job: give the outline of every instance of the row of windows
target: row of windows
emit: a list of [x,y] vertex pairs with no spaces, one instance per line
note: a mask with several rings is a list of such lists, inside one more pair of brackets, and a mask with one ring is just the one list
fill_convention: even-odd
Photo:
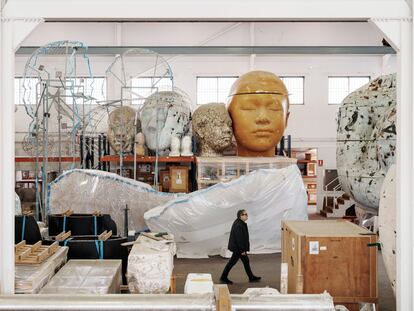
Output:
[[[226,102],[231,86],[238,77],[236,76],[218,76],[210,77],[197,77],[197,105],[214,102]],[[342,76],[340,77],[329,77],[328,82],[329,104],[334,105],[340,104],[345,97],[350,93],[369,82],[370,76]],[[173,81],[168,78],[149,78],[141,77],[132,80],[131,96],[132,104],[142,105],[144,99],[158,89],[171,89],[173,85]],[[87,94],[99,102],[105,101],[106,95],[106,79],[102,77],[97,77],[93,78],[80,78],[74,79],[74,86],[70,88],[66,95],[70,97],[70,92]],[[15,94],[16,104],[19,105],[26,103],[35,103],[40,96],[31,90],[37,89],[38,94],[41,88],[37,85],[37,79],[31,79],[23,85],[23,78],[15,78]],[[281,78],[288,89],[290,104],[295,105],[304,105],[304,82],[305,78],[302,76],[282,76]]]

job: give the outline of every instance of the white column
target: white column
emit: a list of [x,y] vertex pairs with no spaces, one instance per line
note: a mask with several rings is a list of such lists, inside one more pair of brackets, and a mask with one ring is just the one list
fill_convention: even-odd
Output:
[[413,254],[414,250],[414,179],[414,125],[413,92],[414,88],[413,81],[413,37],[412,20],[407,20],[400,21],[400,50],[398,54],[397,90],[397,283],[396,299],[397,301],[397,310],[401,311],[410,310],[414,310],[414,275],[413,264],[414,258]]
[[15,193],[14,189],[15,185],[15,112],[14,89],[15,65],[15,52],[21,43],[30,33],[34,29],[44,20],[42,19],[5,19],[2,14],[0,25],[0,294],[14,294],[14,229]]
[[0,81],[1,86],[0,93],[0,247],[1,251],[0,258],[0,294],[10,294],[14,293],[14,215],[15,193],[14,189],[15,179],[15,165],[14,161],[15,149],[14,82],[15,60],[13,45],[13,21],[7,20],[1,20],[1,51],[0,66],[1,70]]

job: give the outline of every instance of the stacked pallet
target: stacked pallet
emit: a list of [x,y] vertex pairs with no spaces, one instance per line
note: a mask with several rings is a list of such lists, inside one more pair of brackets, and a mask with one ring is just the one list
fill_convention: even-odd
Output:
[[68,251],[68,247],[58,247],[55,253],[46,259],[41,263],[35,263],[37,264],[29,263],[22,263],[16,264],[15,271],[15,293],[20,294],[36,294],[40,291],[62,266],[66,263]]

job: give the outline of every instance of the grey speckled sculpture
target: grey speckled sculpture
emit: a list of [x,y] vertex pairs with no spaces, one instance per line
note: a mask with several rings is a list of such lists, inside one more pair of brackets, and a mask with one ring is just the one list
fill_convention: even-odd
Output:
[[195,110],[192,119],[193,133],[196,138],[197,146],[197,152],[199,156],[208,157],[222,156],[223,150],[230,146],[232,138],[232,122],[228,112],[224,104],[218,103],[210,103],[201,106]]
[[168,155],[170,150],[171,140],[172,135],[180,138],[185,135],[188,131],[190,123],[190,116],[191,112],[189,99],[175,91],[162,91],[153,94],[145,100],[145,102],[141,112],[141,118],[142,130],[144,134],[148,148],[153,151],[158,151],[158,155]]
[[141,125],[139,119],[137,119],[137,123],[135,127],[135,120],[137,111],[133,108],[128,106],[123,106],[115,109],[109,114],[108,123],[108,137],[110,145],[114,151],[118,154],[122,151],[124,153],[129,153],[133,152],[133,147],[136,133],[140,131]]
[[396,74],[377,78],[349,95],[344,99],[338,113],[337,142],[337,164],[339,179],[344,191],[352,196],[355,201],[366,208],[378,209],[381,187],[389,167],[395,162],[396,140]]

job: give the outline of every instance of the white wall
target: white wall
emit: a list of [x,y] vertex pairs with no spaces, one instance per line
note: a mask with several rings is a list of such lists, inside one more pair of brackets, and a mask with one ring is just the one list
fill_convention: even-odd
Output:
[[[52,41],[66,39],[82,41],[90,46],[107,45],[135,46],[198,45],[266,45],[270,46],[301,45],[324,46],[324,45],[355,46],[381,45],[381,36],[373,26],[367,23],[256,23],[252,24],[248,23],[127,23],[123,24],[113,23],[47,23],[42,25],[24,42],[23,46],[40,46]],[[336,114],[338,106],[328,105],[328,75],[368,75],[373,77],[396,70],[395,56],[338,55],[257,55],[252,66],[250,55],[180,55],[178,56],[165,56],[169,61],[174,73],[175,84],[189,94],[195,103],[196,97],[196,77],[202,75],[240,75],[252,69],[268,70],[280,75],[305,75],[305,104],[301,106],[291,105],[291,115],[286,133],[292,135],[293,147],[318,147],[318,157],[324,161],[326,168],[335,168]],[[91,56],[92,72],[98,76],[102,76],[114,57]],[[16,113],[16,132],[23,132],[27,130],[28,119],[25,115],[23,107],[19,107]],[[16,62],[16,76],[23,76],[27,57],[19,56]],[[50,60],[45,66],[58,67],[56,61]],[[21,139],[22,135],[18,135],[17,139]]]

